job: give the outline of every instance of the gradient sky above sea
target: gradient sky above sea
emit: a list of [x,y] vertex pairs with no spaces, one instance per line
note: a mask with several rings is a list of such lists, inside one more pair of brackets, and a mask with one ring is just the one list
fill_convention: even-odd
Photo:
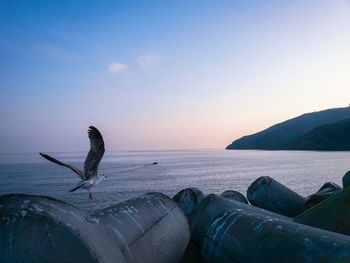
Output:
[[92,123],[104,134],[107,150],[173,149],[186,148],[223,148],[234,139],[263,129],[273,124],[304,113],[328,108],[349,106],[350,99],[350,1],[341,0],[323,1],[188,1],[47,1],[29,1],[1,0],[0,5],[0,134],[0,152],[74,151],[88,149],[87,128]]

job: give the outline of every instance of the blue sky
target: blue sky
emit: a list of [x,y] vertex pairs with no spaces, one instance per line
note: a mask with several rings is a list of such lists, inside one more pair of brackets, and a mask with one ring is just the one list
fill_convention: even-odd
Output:
[[350,102],[350,1],[329,1],[0,1],[0,51],[1,125],[0,152],[72,151],[85,150],[89,147],[86,132],[88,126],[92,124],[99,128],[105,137],[107,150],[133,149],[223,148],[234,139],[303,113],[333,107],[347,106]]

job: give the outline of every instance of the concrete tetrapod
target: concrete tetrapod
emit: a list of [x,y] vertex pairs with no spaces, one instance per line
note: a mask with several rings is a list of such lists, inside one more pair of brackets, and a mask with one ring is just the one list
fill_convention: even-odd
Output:
[[268,176],[262,176],[254,181],[249,187],[247,191],[247,197],[250,203],[255,206],[283,215],[293,217],[299,214],[304,211],[305,198],[301,196],[285,186]]
[[349,186],[350,184],[350,171],[349,171],[343,176],[342,181],[343,188],[345,188]]
[[314,194],[306,198],[305,207],[306,210],[321,202],[338,193],[343,189],[338,185],[334,183],[330,182],[327,182]]
[[104,263],[115,262],[178,262],[181,258],[189,238],[188,224],[181,211],[171,199],[162,194],[154,193],[135,198],[112,207],[89,215],[77,208],[49,197],[26,195],[5,195],[0,197],[0,262],[100,262]]
[[204,240],[207,230],[205,226],[209,226],[223,211],[228,211],[238,209],[253,212],[251,213],[265,215],[270,217],[282,219],[288,221],[292,221],[292,219],[275,213],[236,201],[219,196],[214,194],[210,194],[202,200],[191,220],[189,221],[190,225],[191,235],[191,241],[194,242],[201,250],[201,240]]
[[331,231],[343,234],[350,235],[350,188],[347,187],[335,195],[330,197],[324,201],[314,206],[298,216],[294,218],[295,222]]
[[220,195],[226,198],[231,199],[236,201],[240,201],[240,202],[248,204],[248,201],[245,196],[241,193],[237,191],[232,190],[229,190],[225,191]]
[[[189,221],[191,221],[191,217],[196,210],[199,204],[204,197],[203,192],[196,188],[192,187],[191,188],[187,188],[180,191],[174,195],[173,200],[176,201],[179,207],[183,212]],[[181,263],[201,263],[202,259],[198,247],[194,243],[190,241],[185,252],[181,261]]]
[[179,207],[188,218],[195,210],[198,206],[200,202],[203,198],[204,197],[203,192],[198,189],[193,187],[191,188],[187,188],[180,191],[174,195],[172,199],[177,203]]
[[165,195],[158,193],[150,193],[134,199],[129,200],[99,211],[90,216],[91,220],[98,222],[104,232],[116,238],[120,250],[123,254],[126,262],[138,262],[142,263],[165,262],[179,262],[186,248],[190,237],[188,224],[186,218],[175,202]]
[[55,199],[41,196],[12,194],[0,196],[0,262],[96,262],[114,262],[125,262],[122,254],[117,247],[116,241],[112,238],[106,237],[104,233],[99,230],[97,225],[86,220],[86,213],[74,207]]
[[[230,200],[214,195],[209,195],[199,206],[191,224],[192,240],[200,247],[202,256],[204,262],[231,263],[235,262],[244,263],[278,263],[282,262],[297,263],[312,262],[316,263],[323,262],[332,263],[349,262],[350,258],[350,238],[346,236],[307,226],[295,223],[289,218],[261,209]],[[232,205],[228,205],[231,201]]]

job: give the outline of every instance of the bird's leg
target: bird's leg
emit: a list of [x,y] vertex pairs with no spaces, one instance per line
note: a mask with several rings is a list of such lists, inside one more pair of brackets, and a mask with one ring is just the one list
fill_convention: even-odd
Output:
[[92,194],[91,194],[90,190],[88,190],[89,194],[89,199],[92,200],[93,200]]

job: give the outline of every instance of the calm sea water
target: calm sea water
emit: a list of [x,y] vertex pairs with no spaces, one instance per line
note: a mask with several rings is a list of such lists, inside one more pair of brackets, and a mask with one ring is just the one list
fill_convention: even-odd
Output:
[[[86,210],[92,210],[109,206],[123,200],[135,197],[148,192],[159,191],[171,196],[182,189],[189,187],[197,187],[205,193],[219,193],[231,189],[245,193],[248,187],[255,179],[261,176],[270,176],[302,195],[306,196],[315,192],[324,182],[331,181],[341,185],[341,178],[350,168],[350,152],[319,152],[297,151],[236,151],[214,150],[179,150],[173,151],[117,152],[106,152],[100,166],[100,172],[109,176],[92,190],[95,201],[89,200],[87,191],[79,190],[73,193],[66,193],[80,180],[75,174],[66,168],[50,163],[37,154],[0,154],[0,194],[17,193],[25,193],[51,196],[67,202]],[[73,153],[51,153],[53,157],[81,168],[85,158],[86,153],[77,152]],[[154,162],[158,162],[158,165],[150,165]]]

